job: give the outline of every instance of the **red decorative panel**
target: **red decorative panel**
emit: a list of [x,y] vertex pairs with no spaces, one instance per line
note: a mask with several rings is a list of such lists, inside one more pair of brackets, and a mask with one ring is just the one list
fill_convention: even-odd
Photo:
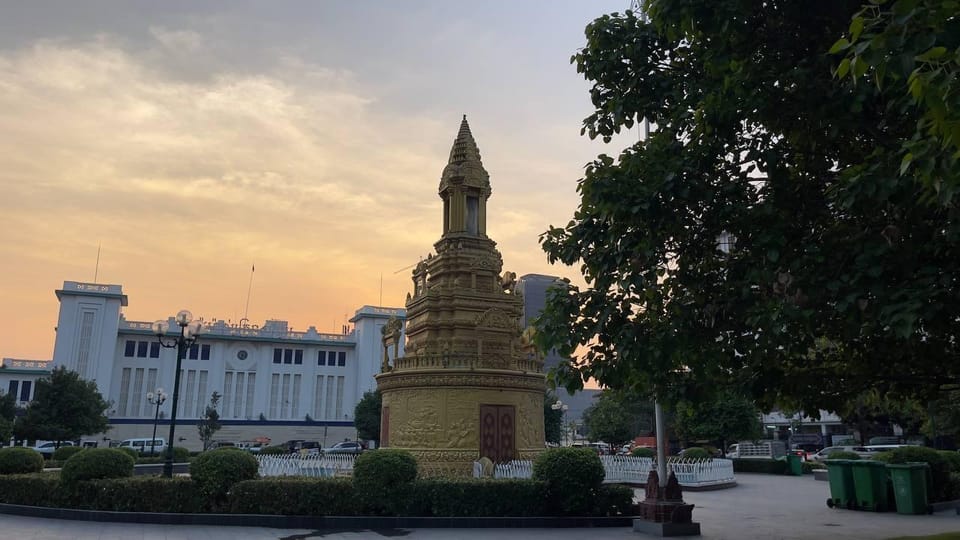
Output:
[[505,462],[515,458],[515,410],[513,406],[503,405],[480,405],[480,457],[487,457],[496,462]]

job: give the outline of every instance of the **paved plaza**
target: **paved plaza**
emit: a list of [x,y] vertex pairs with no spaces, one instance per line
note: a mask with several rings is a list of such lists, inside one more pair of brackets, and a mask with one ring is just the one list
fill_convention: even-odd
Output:
[[[828,509],[825,503],[829,493],[827,483],[808,477],[789,477],[754,474],[737,474],[738,486],[731,489],[686,494],[685,498],[696,505],[693,517],[702,524],[703,540],[786,539],[883,539],[908,535],[921,535],[960,530],[960,517],[951,512],[928,516],[908,516]],[[347,532],[241,527],[147,525],[85,522],[0,515],[0,537],[22,540],[141,540],[247,540],[274,539],[281,540],[393,538],[422,539],[570,540],[587,538],[594,540],[641,538],[647,537],[625,528],[604,529],[428,529]]]

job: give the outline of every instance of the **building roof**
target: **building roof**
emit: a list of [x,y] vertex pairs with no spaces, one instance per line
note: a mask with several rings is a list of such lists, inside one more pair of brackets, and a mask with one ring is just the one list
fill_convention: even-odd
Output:
[[478,188],[485,192],[490,193],[489,175],[483,167],[479,150],[471,131],[465,114],[451,149],[447,166],[443,170],[439,189],[440,193],[454,184]]

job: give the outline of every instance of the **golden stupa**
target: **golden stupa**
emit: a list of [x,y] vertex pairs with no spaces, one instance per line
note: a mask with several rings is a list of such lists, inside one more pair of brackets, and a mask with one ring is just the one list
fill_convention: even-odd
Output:
[[486,235],[487,201],[491,194],[489,178],[465,115],[440,180],[439,195],[443,202],[443,234],[434,245],[435,250],[413,270],[414,291],[407,296],[405,356],[396,358],[401,325],[396,320],[384,326],[384,358],[381,373],[375,377],[382,397],[381,447],[404,448],[416,455],[422,475],[470,476],[475,461],[484,456],[496,463],[513,459],[531,459],[545,448],[543,409],[545,385],[542,359],[531,342],[531,331],[520,328],[524,301],[515,289],[515,274],[507,271],[501,276],[502,259],[495,242]]

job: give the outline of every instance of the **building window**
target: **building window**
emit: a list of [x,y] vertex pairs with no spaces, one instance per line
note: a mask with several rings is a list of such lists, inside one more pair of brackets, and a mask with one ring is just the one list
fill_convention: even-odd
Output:
[[269,412],[269,419],[277,419],[277,410],[279,398],[279,390],[280,378],[279,374],[273,373],[271,379],[270,403]]
[[298,365],[302,365],[303,361],[303,350],[301,349],[298,349],[294,350],[294,364]]
[[139,341],[137,344],[137,358],[146,358],[148,353],[148,342],[144,341]]
[[15,380],[11,380],[9,381],[8,390],[8,394],[13,395],[15,398],[18,392],[19,382],[19,381]]
[[284,353],[283,362],[285,364],[292,364],[293,356],[293,350],[291,349],[284,349]]
[[274,348],[274,352],[273,361],[274,364],[281,364],[282,362],[282,358],[283,350],[280,348]]
[[189,349],[187,357],[191,360],[197,360],[199,356],[199,352],[200,348],[199,344],[192,344]]
[[122,371],[120,386],[120,391],[118,401],[117,412],[118,416],[126,416],[127,412],[127,408],[132,369],[130,368],[123,368]]
[[325,366],[326,364],[326,351],[320,350],[322,351],[318,351],[318,358],[317,365],[320,366]]
[[345,351],[340,351],[339,353],[338,351],[338,356],[337,365],[340,367],[344,367],[345,365],[346,354]]
[[466,201],[466,233],[473,235],[478,235],[478,213],[479,199],[475,196],[467,196]]
[[343,412],[343,402],[345,381],[345,377],[341,376],[337,378],[336,413],[335,419],[339,420]]
[[125,343],[124,357],[134,357],[136,349],[136,341],[131,340],[127,340]]
[[150,345],[149,358],[160,358],[160,342],[151,342]]
[[210,360],[210,352],[211,348],[209,344],[202,344],[200,350],[200,360]]
[[30,401],[31,395],[32,381],[26,380],[21,382],[20,397],[20,401]]
[[77,360],[77,372],[81,378],[87,378],[87,370],[90,354],[95,312],[85,310],[82,315],[80,335]]

